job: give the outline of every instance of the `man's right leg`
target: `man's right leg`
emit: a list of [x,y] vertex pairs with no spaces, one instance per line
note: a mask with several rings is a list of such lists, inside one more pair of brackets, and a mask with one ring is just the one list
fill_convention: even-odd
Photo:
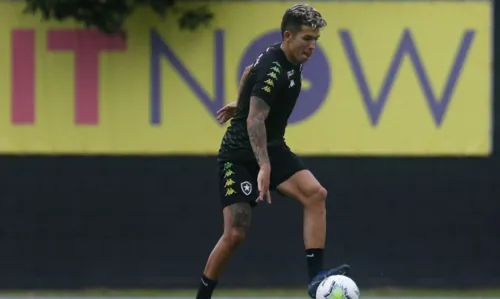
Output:
[[258,169],[257,163],[243,163],[219,162],[219,187],[221,203],[223,208],[224,226],[223,234],[209,256],[200,282],[197,299],[210,299],[220,276],[224,270],[232,254],[241,243],[245,240],[251,221],[252,207],[256,205],[255,200],[257,199],[256,180]]
[[206,264],[200,283],[196,299],[210,299],[220,276],[224,270],[232,254],[240,244],[244,241],[251,223],[251,218],[252,208],[249,202],[238,202],[228,206],[223,209],[224,223],[224,230],[223,234],[214,248],[211,253]]

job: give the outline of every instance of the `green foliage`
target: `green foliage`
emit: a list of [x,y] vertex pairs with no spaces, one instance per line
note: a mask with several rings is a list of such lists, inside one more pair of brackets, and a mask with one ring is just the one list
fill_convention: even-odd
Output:
[[72,19],[84,24],[88,28],[96,28],[107,34],[114,34],[120,32],[124,22],[131,13],[139,6],[145,6],[150,8],[161,17],[165,17],[169,12],[178,15],[178,24],[181,29],[186,29],[193,30],[202,25],[208,25],[214,15],[206,7],[202,7],[191,9],[181,9],[176,6],[177,2],[183,1],[169,0],[25,0],[26,4],[24,12],[30,14],[34,14],[41,13],[44,19],[48,20],[52,19],[60,21]]

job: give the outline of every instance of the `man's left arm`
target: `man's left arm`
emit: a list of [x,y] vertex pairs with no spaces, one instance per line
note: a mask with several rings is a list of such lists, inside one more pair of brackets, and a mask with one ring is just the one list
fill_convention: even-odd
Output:
[[237,104],[238,104],[240,99],[243,88],[244,85],[253,66],[254,65],[248,65],[244,70],[241,78],[240,79],[238,89],[238,97]]

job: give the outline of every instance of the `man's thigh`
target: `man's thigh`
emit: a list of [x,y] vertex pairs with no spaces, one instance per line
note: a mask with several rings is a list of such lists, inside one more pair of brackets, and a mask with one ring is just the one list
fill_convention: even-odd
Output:
[[299,201],[304,205],[308,205],[313,197],[318,194],[322,194],[322,197],[326,197],[326,191],[319,182],[309,170],[305,169],[294,174],[289,178],[277,186],[277,190],[282,194],[288,197],[294,198]]
[[310,197],[318,192],[326,192],[319,182],[312,173],[300,160],[292,151],[285,151],[276,157],[275,162],[271,167],[271,187],[283,195],[296,199],[305,204]]
[[292,151],[287,148],[278,149],[270,150],[269,153],[271,165],[271,170],[270,189],[280,192],[279,188],[276,188],[284,182],[288,180],[296,174],[307,169],[303,163],[300,160]]
[[219,187],[219,191],[222,208],[224,208],[235,203],[244,202],[248,202],[252,207],[256,205],[256,200],[258,196],[258,189],[256,181],[259,169],[256,163],[248,162],[226,161],[218,161]]

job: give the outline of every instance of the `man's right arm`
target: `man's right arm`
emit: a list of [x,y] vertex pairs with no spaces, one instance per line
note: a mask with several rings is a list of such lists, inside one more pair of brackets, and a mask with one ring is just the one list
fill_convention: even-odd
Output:
[[267,148],[267,141],[266,120],[272,105],[276,99],[278,90],[280,89],[280,79],[281,68],[279,64],[269,59],[265,59],[255,66],[255,83],[252,90],[250,99],[248,116],[247,121],[247,129],[251,146],[257,161],[260,167],[269,166],[269,160]]
[[250,101],[248,118],[247,119],[247,129],[249,137],[250,143],[257,161],[260,167],[269,166],[270,164],[267,148],[267,133],[265,123],[267,117],[270,109],[270,106],[262,99],[256,96],[251,96]]

